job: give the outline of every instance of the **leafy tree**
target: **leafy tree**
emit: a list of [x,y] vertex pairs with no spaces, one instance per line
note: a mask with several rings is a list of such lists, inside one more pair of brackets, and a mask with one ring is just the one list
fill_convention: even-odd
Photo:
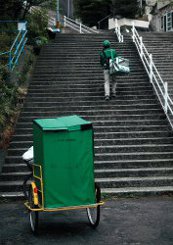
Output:
[[27,18],[28,22],[28,36],[31,43],[36,37],[42,37],[47,36],[47,32],[48,18],[47,11],[44,9],[40,10],[36,10],[31,13]]
[[15,20],[20,19],[24,19],[30,8],[30,7],[35,6],[37,6],[46,2],[48,1],[46,0],[0,0],[0,16],[1,20],[4,19],[10,19]]
[[123,17],[127,17],[131,18],[136,17],[134,16],[138,13],[139,7],[139,1],[137,0],[112,0],[112,11],[114,16],[117,15],[119,15]]
[[22,2],[24,11],[23,14],[22,18],[24,19],[29,10],[32,6],[39,6],[39,5],[44,3],[48,1],[46,0],[28,0],[24,1],[26,0],[21,0]]
[[21,0],[13,0],[15,1],[7,0],[0,0],[0,16],[1,20],[6,19],[18,19],[19,15],[20,16],[22,9],[22,7],[23,5]]
[[90,26],[96,25],[98,21],[110,14],[114,16],[119,15],[123,17],[128,17],[132,18],[136,16],[137,13],[138,15],[139,9],[139,1],[137,0],[74,0],[75,13],[77,17],[79,17],[82,21],[84,23]]
[[75,15],[81,19],[83,23],[88,25],[91,26],[97,25],[97,22],[103,18],[110,14],[111,0],[74,0],[75,14]]

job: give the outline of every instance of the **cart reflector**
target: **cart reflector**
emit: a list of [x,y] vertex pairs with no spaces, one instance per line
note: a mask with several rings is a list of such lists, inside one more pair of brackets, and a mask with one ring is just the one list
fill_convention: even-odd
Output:
[[34,193],[36,193],[37,195],[38,191],[37,187],[36,186],[34,189]]

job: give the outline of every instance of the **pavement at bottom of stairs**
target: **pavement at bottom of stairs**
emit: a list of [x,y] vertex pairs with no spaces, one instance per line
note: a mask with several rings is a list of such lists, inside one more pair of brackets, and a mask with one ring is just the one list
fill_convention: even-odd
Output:
[[39,234],[35,237],[30,230],[29,219],[28,213],[23,204],[23,201],[8,202],[2,201],[0,203],[0,245],[9,245],[13,244],[18,245],[30,244],[45,245],[53,244],[68,245],[81,245],[85,244],[90,245],[110,244],[115,245],[173,245],[173,197],[169,196],[157,196],[158,197],[132,198],[116,198],[107,201],[101,209],[101,218],[99,226],[96,229],[90,228],[85,210],[80,210],[50,213],[39,213]]

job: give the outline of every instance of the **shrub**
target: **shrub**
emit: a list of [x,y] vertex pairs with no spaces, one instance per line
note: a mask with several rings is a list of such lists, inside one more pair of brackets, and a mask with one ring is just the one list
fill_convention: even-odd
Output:
[[33,46],[35,54],[37,54],[37,56],[40,52],[42,46],[48,43],[48,38],[43,36],[38,36],[40,37],[36,37],[34,40]]
[[10,73],[8,67],[4,65],[0,65],[0,81],[7,81],[5,82],[9,81],[10,75]]
[[35,10],[30,14],[29,14],[27,19],[28,21],[28,35],[29,41],[31,44],[35,44],[34,43],[35,38],[40,37],[47,37],[47,33],[48,19],[47,10],[43,9],[39,10]]
[[16,86],[15,86],[11,84],[6,84],[5,82],[1,81],[0,86],[0,120],[0,124],[2,128],[5,124],[7,118],[13,114],[15,106],[16,106],[17,102],[17,90]]

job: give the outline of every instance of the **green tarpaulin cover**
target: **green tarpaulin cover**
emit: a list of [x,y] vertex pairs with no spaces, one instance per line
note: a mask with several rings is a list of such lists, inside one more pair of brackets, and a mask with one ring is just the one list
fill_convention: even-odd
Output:
[[[93,132],[91,123],[75,115],[73,116],[63,117],[59,118],[41,119],[34,120],[33,125],[34,149],[34,163],[42,166],[44,198],[44,208],[53,208],[75,206],[93,204],[96,202],[95,197],[94,174],[93,143]],[[40,176],[38,168],[35,168],[35,175]],[[40,187],[39,180],[35,179],[37,186]]]

